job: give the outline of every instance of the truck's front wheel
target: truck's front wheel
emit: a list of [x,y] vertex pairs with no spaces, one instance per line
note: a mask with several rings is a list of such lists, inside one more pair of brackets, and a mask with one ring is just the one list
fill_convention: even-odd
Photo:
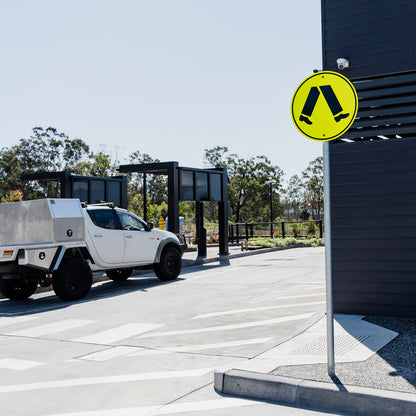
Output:
[[67,301],[81,299],[87,295],[92,285],[92,273],[87,263],[80,259],[77,258],[64,262],[55,274],[53,281],[53,288],[57,296],[63,300]]
[[154,269],[155,273],[159,280],[164,281],[175,280],[180,273],[182,266],[181,256],[180,251],[170,245],[163,250],[159,263],[154,264]]
[[38,281],[35,279],[25,279],[22,278],[18,279],[0,279],[0,291],[3,296],[12,300],[24,300],[30,297],[35,291],[38,285]]

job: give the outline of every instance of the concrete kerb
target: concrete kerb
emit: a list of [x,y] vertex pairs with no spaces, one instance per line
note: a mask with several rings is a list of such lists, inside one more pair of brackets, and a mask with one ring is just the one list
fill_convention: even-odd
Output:
[[237,253],[225,255],[219,255],[219,254],[215,257],[198,257],[194,260],[183,260],[183,267],[187,267],[209,263],[225,261],[228,259],[232,259],[255,255],[267,253],[284,250],[295,248],[310,247],[312,246],[309,244],[303,244],[299,245],[293,245],[282,247],[264,248],[246,251],[242,251],[241,253]]
[[233,369],[226,370],[219,369],[215,371],[214,386],[219,393],[240,397],[277,402],[294,406],[319,408],[323,410],[356,413],[365,416],[379,416],[416,415],[416,395],[413,394],[337,384],[285,377]]

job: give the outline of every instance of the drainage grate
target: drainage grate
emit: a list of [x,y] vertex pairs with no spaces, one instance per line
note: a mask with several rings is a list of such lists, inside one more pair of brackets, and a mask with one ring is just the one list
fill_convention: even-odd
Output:
[[[319,356],[326,355],[327,351],[327,339],[325,336],[321,336],[314,340],[314,341],[304,345],[291,352],[290,355],[315,356]],[[352,349],[370,337],[367,335],[352,336],[346,335],[340,335],[335,337],[334,341],[335,351],[336,355],[344,355]]]

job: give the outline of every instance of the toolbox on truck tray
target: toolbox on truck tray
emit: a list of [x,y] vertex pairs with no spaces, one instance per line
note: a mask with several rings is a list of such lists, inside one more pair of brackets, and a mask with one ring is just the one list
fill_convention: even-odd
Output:
[[61,243],[79,241],[85,240],[85,234],[84,217],[81,205],[78,199],[43,199],[39,200],[26,201],[4,204],[0,204],[0,246],[9,246],[30,244]]

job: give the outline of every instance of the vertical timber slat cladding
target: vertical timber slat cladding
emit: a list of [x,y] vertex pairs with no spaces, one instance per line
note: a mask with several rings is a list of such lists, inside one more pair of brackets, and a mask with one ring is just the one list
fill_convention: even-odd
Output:
[[369,140],[351,143],[347,143],[339,141],[330,143],[332,256],[334,310],[338,313],[379,314],[401,316],[416,316],[416,133],[413,137],[385,140]]
[[352,80],[359,78],[412,70],[416,69],[416,2],[412,0],[322,0],[323,62],[323,68],[327,70],[338,71],[336,60],[341,57],[346,58],[350,61],[350,67],[340,72]]

